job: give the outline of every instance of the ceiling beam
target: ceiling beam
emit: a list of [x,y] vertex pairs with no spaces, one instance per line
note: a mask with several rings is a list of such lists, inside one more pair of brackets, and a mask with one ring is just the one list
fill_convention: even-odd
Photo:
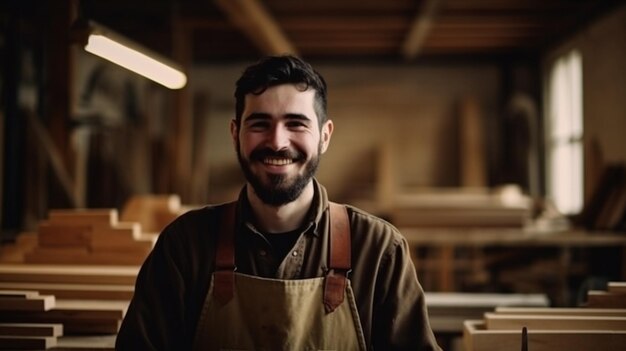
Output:
[[270,55],[275,55],[288,54],[297,55],[296,49],[286,37],[277,23],[258,0],[214,0],[218,7],[227,15],[231,22],[245,34],[252,42],[257,47],[265,54]]
[[426,38],[428,35],[435,21],[439,9],[442,2],[441,0],[424,0],[423,5],[414,20],[409,30],[401,49],[403,56],[408,60],[414,59],[420,51]]

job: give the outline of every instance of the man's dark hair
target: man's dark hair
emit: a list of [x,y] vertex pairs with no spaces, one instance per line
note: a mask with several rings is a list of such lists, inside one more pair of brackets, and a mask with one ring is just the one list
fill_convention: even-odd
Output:
[[284,84],[293,84],[302,91],[315,89],[314,108],[318,118],[320,127],[327,119],[327,88],[326,83],[321,75],[313,69],[311,65],[299,58],[288,55],[283,56],[270,56],[263,58],[246,69],[236,83],[235,97],[236,99],[236,122],[239,127],[245,103],[245,96],[250,93],[258,95],[263,93],[267,88]]

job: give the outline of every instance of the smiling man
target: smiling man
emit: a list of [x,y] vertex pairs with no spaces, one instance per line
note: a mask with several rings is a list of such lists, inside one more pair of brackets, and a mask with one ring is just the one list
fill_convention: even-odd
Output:
[[165,228],[138,275],[134,295],[118,336],[116,346],[118,350],[162,350],[185,349],[208,350],[439,350],[428,321],[423,292],[411,261],[407,243],[397,229],[385,221],[349,205],[340,205],[329,201],[325,189],[314,177],[322,155],[329,148],[334,124],[327,117],[326,82],[308,63],[291,56],[266,57],[248,68],[237,82],[235,116],[231,122],[230,131],[239,162],[247,181],[236,201],[191,211],[181,216]]

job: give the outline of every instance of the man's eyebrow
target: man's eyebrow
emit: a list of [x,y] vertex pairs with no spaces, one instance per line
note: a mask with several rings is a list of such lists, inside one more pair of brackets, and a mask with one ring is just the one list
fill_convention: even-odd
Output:
[[247,116],[244,119],[245,122],[252,120],[260,120],[269,119],[271,118],[270,114],[264,113],[252,113]]
[[[271,115],[267,113],[257,112],[255,112],[250,114],[244,118],[244,122],[252,121],[257,120],[262,120],[271,119]],[[304,114],[296,113],[288,113],[284,115],[284,119],[294,120],[311,121],[311,118],[310,118]]]
[[309,121],[312,119],[307,116],[303,114],[295,113],[289,113],[285,115],[285,118],[287,119],[302,120]]

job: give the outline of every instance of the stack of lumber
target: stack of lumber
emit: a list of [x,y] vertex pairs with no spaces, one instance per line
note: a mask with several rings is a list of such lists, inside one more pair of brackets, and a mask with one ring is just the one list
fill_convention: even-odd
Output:
[[[127,309],[129,301],[132,296],[134,283],[139,267],[119,266],[102,266],[88,265],[84,266],[17,264],[0,264],[0,349],[44,349],[51,348],[57,350],[113,350],[115,338]],[[35,331],[40,332],[43,324],[48,331],[51,325],[55,326],[53,335],[32,335]],[[25,335],[25,330],[29,330],[31,334]]]
[[615,308],[626,309],[626,282],[609,282],[607,291],[596,290],[592,290],[587,293],[587,301],[586,306],[592,308]]
[[[588,294],[588,304],[584,307],[568,308],[524,308],[500,307],[489,313],[484,314],[483,320],[465,320],[464,325],[464,342],[466,351],[518,350],[525,344],[528,350],[536,351],[559,350],[575,351],[580,350],[615,350],[622,349],[626,343],[626,283],[618,282],[613,282],[608,284],[608,289],[601,294]],[[602,296],[601,301],[591,296]]]
[[170,194],[161,195],[155,194],[144,194],[140,195],[135,195],[129,198],[125,203],[121,212],[121,221],[136,222],[140,223],[144,232],[149,233],[159,233],[172,221],[178,216],[187,210],[181,206],[181,200],[178,195]]
[[38,237],[36,232],[20,232],[16,237],[14,243],[8,243],[0,245],[0,263],[19,263],[24,262],[24,257],[25,253],[30,251],[37,246]]
[[6,350],[25,349],[35,350],[48,349],[57,346],[59,337],[63,335],[62,325],[50,323],[31,324],[17,323],[0,323],[0,349]]
[[493,227],[522,228],[528,220],[531,214],[531,200],[514,187],[509,187],[496,190],[490,189],[451,189],[407,190],[395,196],[390,215],[391,222],[398,227],[440,228]]
[[498,307],[545,307],[549,306],[549,300],[547,296],[543,294],[523,294],[501,293],[471,293],[425,292],[425,299],[428,310],[430,325],[435,334],[447,333],[460,334],[463,332],[463,324],[465,320],[481,318],[486,313],[492,311]]
[[140,224],[132,222],[119,222],[116,209],[74,209],[62,210],[50,210],[48,220],[43,221],[39,224],[36,236],[36,244],[23,254],[23,262],[37,264],[65,264],[120,265],[140,265],[153,247],[155,236],[142,234]]
[[46,349],[56,346],[58,338],[63,335],[63,325],[56,323],[16,323],[12,321],[13,317],[23,314],[45,313],[55,307],[56,300],[54,296],[50,295],[41,295],[35,291],[4,290],[0,289],[0,349]]
[[112,300],[129,301],[132,297],[136,277],[139,267],[117,266],[81,266],[14,264],[0,264],[0,289],[11,290],[34,290],[40,293],[53,295],[59,299]]

